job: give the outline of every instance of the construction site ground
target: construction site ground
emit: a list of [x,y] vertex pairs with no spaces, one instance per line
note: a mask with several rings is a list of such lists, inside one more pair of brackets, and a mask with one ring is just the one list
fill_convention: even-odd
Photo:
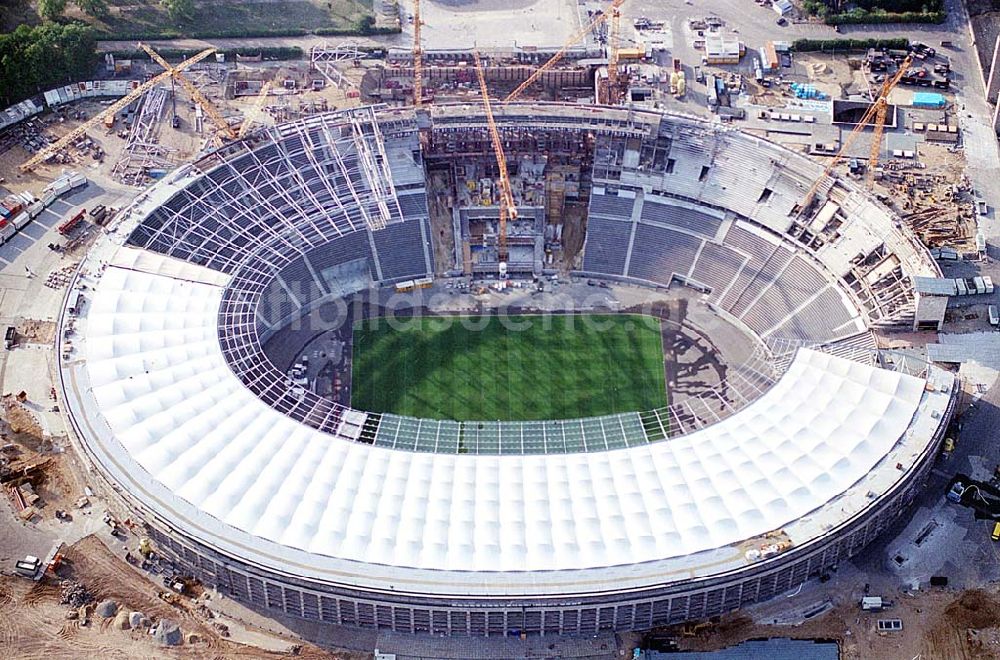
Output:
[[[995,585],[968,591],[938,590],[911,595],[900,593],[882,594],[896,600],[892,608],[878,613],[861,612],[858,602],[844,602],[825,610],[822,614],[798,624],[770,624],[756,621],[745,613],[723,618],[720,623],[690,637],[680,636],[679,645],[682,650],[711,650],[729,647],[750,639],[781,637],[805,639],[835,639],[841,647],[841,660],[908,660],[912,658],[951,660],[986,660],[1000,657],[1000,592]],[[900,619],[904,628],[898,632],[879,632],[876,628],[877,620]]]
[[[59,576],[39,583],[20,577],[0,576],[0,642],[5,657],[36,658],[97,656],[102,657],[269,658],[294,654],[306,658],[340,658],[346,660],[365,658],[367,654],[333,653],[300,641],[279,640],[267,635],[244,629],[234,621],[214,614],[203,597],[194,599],[165,592],[128,567],[94,536],[87,536],[66,550]],[[88,607],[88,625],[81,627],[79,610],[60,603],[62,579],[81,583],[94,597],[94,604],[110,599],[127,612],[140,612],[154,623],[166,619],[178,624],[183,634],[183,643],[174,647],[164,646],[143,629],[120,629],[111,618],[103,619],[93,612],[93,604]],[[227,632],[225,638],[216,624],[223,623]],[[67,618],[69,611],[76,611],[76,618]]]

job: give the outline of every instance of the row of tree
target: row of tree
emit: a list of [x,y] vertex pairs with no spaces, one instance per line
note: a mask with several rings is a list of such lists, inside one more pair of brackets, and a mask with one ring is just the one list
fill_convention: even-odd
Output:
[[2,109],[51,88],[77,81],[92,79],[95,66],[98,62],[95,33],[92,28],[78,24],[64,24],[46,23],[35,27],[22,25],[12,32],[0,35],[0,105]]

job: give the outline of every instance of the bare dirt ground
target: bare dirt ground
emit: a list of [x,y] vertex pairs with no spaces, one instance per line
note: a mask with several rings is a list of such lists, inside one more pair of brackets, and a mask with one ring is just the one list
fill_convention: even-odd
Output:
[[55,322],[30,319],[26,319],[21,323],[17,325],[17,333],[23,342],[35,344],[50,345],[54,342],[56,327]]
[[[893,607],[879,613],[861,612],[856,603],[845,603],[797,626],[759,625],[744,613],[725,617],[717,624],[692,637],[680,636],[679,643],[682,650],[710,650],[728,647],[750,639],[773,637],[785,637],[809,639],[834,639],[840,644],[842,660],[908,660],[912,658],[943,660],[983,660],[1000,658],[1000,591],[994,586],[963,592],[949,590],[932,590],[911,595],[899,594]],[[878,633],[875,622],[882,619],[901,619],[904,627],[901,632]]]
[[[288,655],[240,645],[223,638],[206,617],[206,609],[190,598],[180,597],[172,604],[159,597],[157,588],[111,554],[99,540],[90,535],[71,547],[66,554],[66,562],[60,570],[60,579],[48,579],[38,584],[22,578],[0,576],[0,653],[4,658],[78,658],[89,657],[112,658],[162,657],[207,658],[270,658]],[[184,636],[184,643],[176,648],[160,645],[146,630],[122,630],[112,625],[112,619],[103,619],[91,613],[89,625],[81,627],[78,620],[66,619],[71,607],[60,604],[60,580],[66,578],[83,584],[98,602],[111,598],[127,611],[139,611],[154,622],[166,618],[178,623]],[[365,654],[337,654],[303,643],[298,649],[298,658],[360,660]],[[196,641],[188,643],[192,632]]]

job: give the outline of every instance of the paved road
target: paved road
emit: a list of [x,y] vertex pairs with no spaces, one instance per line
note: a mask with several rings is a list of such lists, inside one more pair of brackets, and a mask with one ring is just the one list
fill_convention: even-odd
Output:
[[[75,213],[88,201],[101,194],[102,190],[93,185],[88,185],[82,189],[64,197],[56,200],[47,208],[13,237],[0,246],[0,270],[12,263],[23,253],[36,242],[45,237],[52,228]],[[51,234],[48,240],[52,240]]]

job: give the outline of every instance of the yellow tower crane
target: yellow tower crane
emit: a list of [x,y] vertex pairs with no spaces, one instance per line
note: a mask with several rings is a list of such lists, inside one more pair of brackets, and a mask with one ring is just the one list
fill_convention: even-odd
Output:
[[413,15],[414,27],[414,36],[413,55],[414,77],[413,87],[414,99],[414,105],[419,108],[422,104],[423,89],[422,70],[423,66],[422,57],[421,32],[420,0],[413,0],[414,4],[414,11]]
[[155,61],[167,71],[173,79],[177,81],[192,97],[212,120],[223,134],[230,139],[236,139],[238,134],[236,130],[230,125],[217,109],[201,92],[198,88],[181,75],[181,71],[177,68],[172,66],[150,47],[140,42],[139,47],[145,51]]
[[875,121],[866,176],[866,185],[868,189],[872,189],[874,184],[874,176],[878,164],[881,148],[882,138],[886,121],[889,104],[888,97],[892,90],[906,74],[912,61],[912,55],[909,55],[901,62],[897,71],[891,79],[886,79],[880,92],[872,107],[875,111]]
[[888,111],[888,96],[906,73],[912,61],[912,56],[908,55],[900,64],[898,70],[891,78],[886,78],[872,104],[844,141],[840,149],[827,165],[823,172],[809,189],[799,206],[798,217],[806,212],[813,202],[818,191],[824,184],[833,170],[844,158],[860,133],[868,126],[874,127],[866,174],[866,184],[869,189],[873,186],[874,176],[878,164],[881,147],[881,142]]
[[517,219],[517,211],[514,201],[508,171],[506,159],[498,129],[493,115],[491,103],[479,53],[474,50],[473,55],[491,139],[499,171],[500,185],[499,225],[498,238],[498,261],[503,264],[507,259],[507,221]]
[[[93,127],[104,121],[108,117],[112,117],[148,91],[171,77],[171,71],[165,71],[139,85],[126,95],[103,110],[56,141],[48,145],[18,167],[23,172],[30,171],[43,162],[56,152],[72,143]],[[188,59],[176,66],[173,70],[180,71],[204,59],[215,52],[215,48],[209,48]]]
[[553,56],[535,71],[503,100],[504,104],[514,101],[529,87],[533,84],[547,71],[561,61],[571,47],[582,40],[594,29],[606,21],[609,13],[616,13],[625,0],[614,0],[608,10],[596,15],[589,24],[571,36]]
[[248,109],[237,135],[237,139],[242,139],[249,131],[261,111],[272,86],[272,81],[265,81],[251,108]]
[[611,10],[612,14],[611,27],[609,33],[608,43],[610,51],[609,55],[607,89],[604,102],[613,105],[617,103],[620,95],[619,86],[620,81],[619,74],[620,29],[620,11],[618,6],[613,6]]

